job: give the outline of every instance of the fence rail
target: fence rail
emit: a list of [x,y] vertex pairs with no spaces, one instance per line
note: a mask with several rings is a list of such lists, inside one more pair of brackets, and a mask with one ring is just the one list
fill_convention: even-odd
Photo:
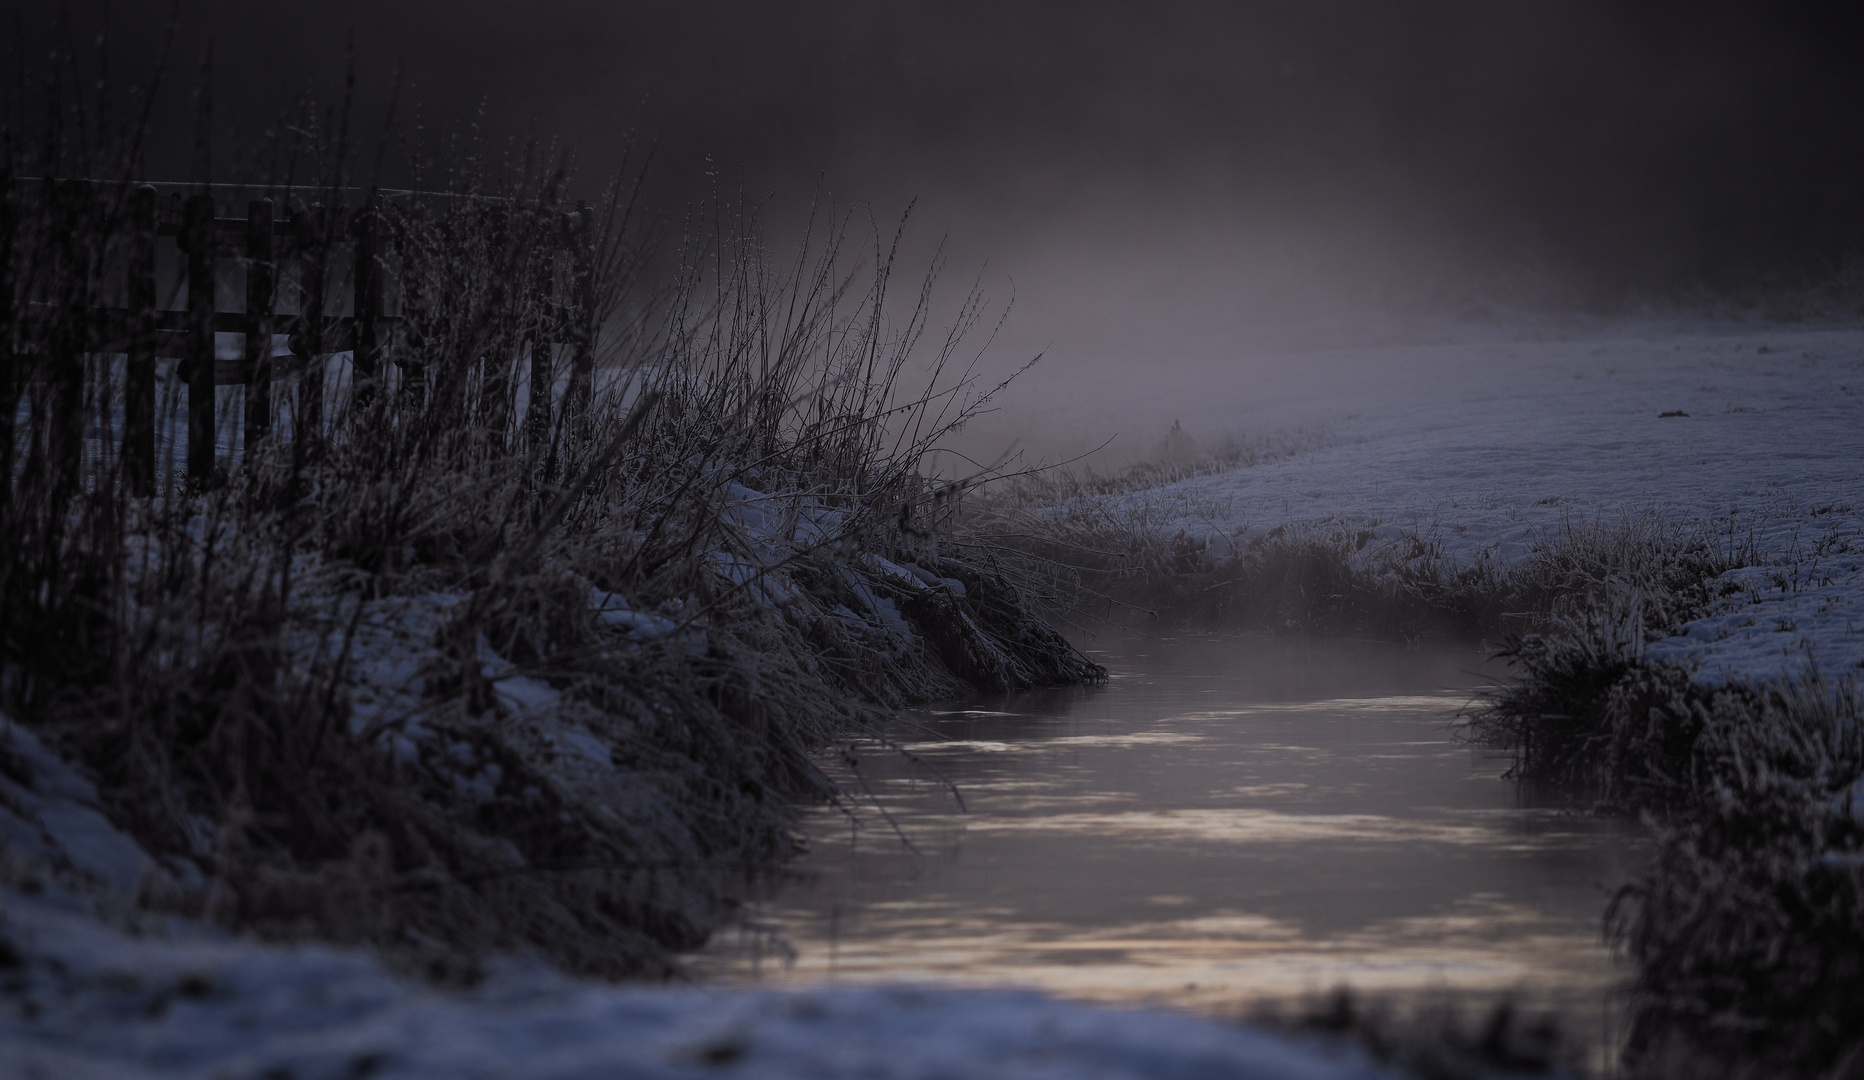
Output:
[[[0,325],[0,401],[9,433],[23,377],[50,381],[60,402],[54,414],[81,415],[86,354],[124,354],[122,470],[132,489],[145,494],[155,488],[156,359],[178,359],[176,374],[188,387],[187,476],[204,482],[215,469],[216,386],[245,386],[244,444],[249,448],[273,433],[273,380],[282,376],[300,379],[301,423],[320,425],[325,359],[350,352],[357,395],[367,394],[385,357],[400,364],[403,393],[421,393],[422,371],[388,349],[394,335],[411,330],[409,317],[384,310],[401,219],[386,212],[380,196],[353,206],[310,203],[281,214],[270,197],[249,200],[244,217],[220,216],[212,193],[159,195],[154,184],[126,187],[85,180],[37,180],[6,183],[0,241],[11,247],[22,214],[40,214],[55,256],[85,266],[87,278],[100,272],[98,253],[113,240],[122,245],[123,304],[97,303],[103,284],[87,282],[81,296],[31,300],[0,280],[0,317],[17,325]],[[523,285],[533,303],[523,342],[531,351],[531,404],[524,421],[525,432],[549,431],[550,399],[552,345],[571,345],[569,406],[589,391],[594,369],[593,252],[594,213],[581,204],[568,212],[509,201],[494,207],[513,218],[528,214],[527,239],[543,258],[525,262],[550,268]],[[162,307],[158,297],[158,242],[171,237],[183,264],[186,304],[180,311]],[[221,263],[232,259],[245,268],[245,309],[222,312],[216,303]],[[330,315],[329,272],[348,254],[351,314]],[[296,311],[277,310],[283,270],[296,263]],[[215,333],[243,334],[244,348],[239,358],[216,360]],[[559,284],[552,260],[559,250],[569,255],[568,281]],[[286,335],[291,358],[275,364],[274,334]],[[397,283],[406,308],[420,290],[405,280]],[[82,440],[65,438],[66,452],[78,455]]]

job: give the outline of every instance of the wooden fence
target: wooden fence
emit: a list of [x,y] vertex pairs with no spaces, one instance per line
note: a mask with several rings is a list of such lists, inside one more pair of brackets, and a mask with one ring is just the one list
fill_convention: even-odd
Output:
[[[107,243],[124,245],[122,306],[94,302],[103,289],[88,284],[79,300],[12,302],[15,283],[0,281],[0,320],[23,318],[24,326],[0,326],[0,343],[20,342],[24,356],[4,355],[5,456],[10,467],[12,423],[22,360],[37,356],[39,377],[54,382],[55,412],[81,425],[85,355],[125,355],[120,462],[126,482],[139,494],[153,491],[156,466],[156,359],[175,358],[188,391],[186,471],[190,481],[205,481],[215,469],[216,386],[246,386],[243,437],[247,448],[273,433],[273,334],[287,334],[300,385],[297,437],[320,430],[325,358],[350,351],[354,391],[359,401],[377,383],[390,339],[408,320],[384,311],[385,283],[399,232],[380,195],[357,206],[312,204],[281,214],[271,198],[250,200],[244,217],[218,217],[215,198],[207,193],[160,195],[153,184],[130,188],[65,180],[17,182],[5,187],[7,221],[0,223],[0,240],[10,247],[22,214],[41,213],[51,249],[95,270]],[[588,400],[594,369],[593,212],[581,204],[568,212],[510,203],[512,213],[532,215],[527,237],[547,259],[526,262],[553,268],[554,251],[566,251],[571,263],[565,284],[549,269],[522,285],[546,316],[530,320],[531,386],[553,386],[552,345],[571,345],[570,388],[563,407]],[[185,308],[166,310],[157,296],[157,246],[171,236],[185,264]],[[245,264],[245,310],[216,310],[219,262],[228,258]],[[350,315],[330,315],[329,270],[347,254],[350,264]],[[550,430],[552,394],[533,392],[523,428],[534,439]],[[276,311],[282,269],[297,260],[297,312]],[[244,334],[244,353],[235,361],[216,361],[215,332]],[[403,358],[399,378],[404,395],[421,393],[423,373]],[[78,454],[81,440],[64,438],[69,453]]]

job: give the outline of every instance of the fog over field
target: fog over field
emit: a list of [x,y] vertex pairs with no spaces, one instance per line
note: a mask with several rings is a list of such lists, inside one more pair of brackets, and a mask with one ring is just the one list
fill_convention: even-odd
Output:
[[[316,16],[202,0],[181,5],[170,89],[192,86],[204,41],[213,38],[216,129],[245,133],[216,143],[217,179],[251,177],[254,139],[304,89],[340,100],[346,35],[355,35],[358,161],[370,161],[398,69],[403,142],[466,130],[573,141],[589,187],[614,167],[629,132],[656,146],[652,180],[677,234],[681,209],[710,188],[763,207],[774,251],[787,251],[816,197],[873,217],[882,239],[915,199],[902,271],[916,275],[943,242],[945,312],[973,279],[994,302],[1015,304],[986,366],[1000,373],[1041,352],[1044,362],[965,448],[981,454],[1014,436],[1049,460],[1118,434],[1113,460],[1146,455],[1173,418],[1220,438],[1213,402],[1251,406],[1247,429],[1305,419],[1268,410],[1293,367],[1286,350],[1416,334],[1417,319],[1511,311],[1613,313],[1680,296],[1828,275],[1864,244],[1864,153],[1855,106],[1864,91],[1859,18],[1812,5],[1557,2],[1079,3],[549,3],[526,5],[334,2]],[[146,70],[163,37],[166,12],[152,3],[108,12],[106,48],[113,72]],[[190,177],[193,117],[187,93],[172,92],[157,116],[150,175]],[[107,28],[101,9],[74,12],[77,41]],[[384,180],[408,182],[407,154],[385,155]],[[30,3],[27,22],[51,26],[58,6]]]

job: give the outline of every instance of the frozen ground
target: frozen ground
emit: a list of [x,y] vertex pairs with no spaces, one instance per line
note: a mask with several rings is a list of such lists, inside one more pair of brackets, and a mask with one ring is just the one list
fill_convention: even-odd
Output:
[[[1425,343],[1323,348],[1288,354],[1282,364],[1300,373],[1286,390],[1286,414],[1323,431],[1318,447],[1275,462],[1198,478],[1131,496],[1157,520],[1207,542],[1215,556],[1281,525],[1334,523],[1371,528],[1378,544],[1412,532],[1434,540],[1457,562],[1520,560],[1563,530],[1655,514],[1737,550],[1751,543],[1757,564],[1730,575],[1731,594],[1717,611],[1652,649],[1653,654],[1695,663],[1704,682],[1739,676],[1767,679],[1812,663],[1829,675],[1858,671],[1864,650],[1864,329],[1830,327],[1652,322],[1514,334],[1490,328],[1446,331]],[[1273,424],[1273,412],[1255,415],[1258,425]]]
[[25,961],[2,976],[12,984],[0,1023],[0,1073],[13,1077],[101,1078],[221,1076],[511,1078],[751,1076],[763,1078],[1151,1077],[1343,1080],[1386,1076],[1353,1050],[1296,1042],[1170,1013],[1089,1009],[1029,993],[833,988],[790,993],[615,988],[575,983],[538,968],[507,966],[474,993],[426,990],[385,974],[366,957],[319,947],[275,948],[189,934],[133,938],[101,925],[65,900],[13,898],[8,904],[6,935]]
[[68,1080],[188,1077],[572,1078],[742,1076],[765,1078],[1251,1078],[1258,1080],[1350,1080],[1388,1076],[1351,1047],[1308,1043],[1160,1011],[1094,1009],[1031,993],[829,988],[798,992],[623,988],[574,982],[535,963],[506,959],[470,993],[437,991],[386,973],[370,955],[319,946],[267,947],[181,920],[131,914],[119,886],[150,869],[139,849],[98,814],[90,785],[18,728],[0,720],[0,821],[7,885],[0,889],[0,1076]]

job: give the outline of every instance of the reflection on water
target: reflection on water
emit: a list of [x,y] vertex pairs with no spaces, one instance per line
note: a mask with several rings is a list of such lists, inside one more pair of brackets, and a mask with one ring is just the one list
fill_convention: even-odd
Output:
[[1633,868],[1633,828],[1533,803],[1500,778],[1507,762],[1454,739],[1454,714],[1495,671],[1475,649],[1329,640],[1199,637],[1105,643],[1097,651],[1113,675],[1108,687],[1025,695],[978,708],[919,711],[904,754],[871,747],[841,779],[874,797],[853,816],[829,808],[811,814],[799,877],[753,908],[744,930],[722,933],[695,966],[711,978],[780,981],[897,980],[1042,987],[1068,996],[1219,1008],[1350,985],[1391,994],[1507,991],[1568,1013],[1574,1033],[1595,1037],[1616,972],[1599,937],[1605,890]]

